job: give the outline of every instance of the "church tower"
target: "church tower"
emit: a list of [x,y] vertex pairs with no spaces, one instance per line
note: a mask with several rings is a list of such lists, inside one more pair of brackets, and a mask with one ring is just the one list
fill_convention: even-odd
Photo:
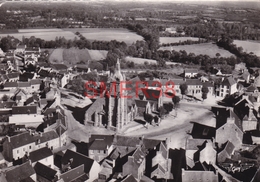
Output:
[[115,71],[111,79],[112,79],[110,85],[110,90],[111,92],[108,99],[109,99],[108,104],[108,126],[113,128],[114,126],[116,130],[117,130],[121,129],[126,122],[126,113],[125,115],[126,109],[126,105],[127,101],[126,98],[123,98],[121,97],[126,95],[126,93],[122,92],[122,88],[125,88],[125,77],[121,72],[119,59],[117,59],[116,68],[115,66]]

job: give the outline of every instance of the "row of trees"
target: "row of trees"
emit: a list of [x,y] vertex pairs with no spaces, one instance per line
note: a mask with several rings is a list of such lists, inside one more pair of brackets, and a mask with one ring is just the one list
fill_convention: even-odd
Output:
[[239,60],[239,62],[243,62],[246,63],[247,67],[260,67],[260,59],[255,55],[253,53],[249,53],[243,52],[243,48],[242,47],[238,47],[233,43],[233,39],[228,35],[227,34],[223,34],[221,37],[221,38],[217,43],[218,46],[222,47],[227,50],[236,55],[237,56],[237,60]]

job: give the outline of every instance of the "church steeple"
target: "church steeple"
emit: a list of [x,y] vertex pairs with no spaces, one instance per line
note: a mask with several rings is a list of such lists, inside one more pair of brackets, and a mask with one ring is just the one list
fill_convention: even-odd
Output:
[[124,77],[123,79],[123,76],[121,72],[119,59],[117,59],[117,61],[114,74],[113,77],[113,79],[119,81],[123,81]]

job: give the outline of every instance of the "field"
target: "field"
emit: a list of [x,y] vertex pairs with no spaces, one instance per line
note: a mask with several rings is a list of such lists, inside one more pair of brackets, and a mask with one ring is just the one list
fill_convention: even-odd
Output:
[[196,37],[160,37],[159,42],[160,40],[160,44],[176,43],[179,43],[179,41],[187,41],[185,40],[197,41],[200,39]]
[[121,28],[79,28],[76,28],[72,29],[63,29],[66,31],[79,32],[87,39],[91,41],[97,40],[100,41],[110,41],[112,40],[123,41],[127,44],[130,45],[138,40],[143,40],[143,37],[140,36],[133,32],[130,32],[129,30]]
[[30,38],[31,36],[35,36],[36,38],[40,38],[46,40],[46,41],[55,40],[56,37],[62,37],[64,36],[68,41],[68,39],[72,39],[72,40],[76,37],[77,37],[73,32],[69,31],[65,31],[61,29],[20,29],[19,28],[18,33],[8,33],[0,34],[0,37],[3,37],[8,35],[13,36],[21,41],[23,36],[26,38]]
[[189,54],[189,53],[193,53],[196,55],[201,55],[199,54],[206,55],[207,55],[213,58],[214,57],[216,57],[216,53],[218,53],[222,56],[220,57],[226,57],[235,56],[228,51],[220,48],[215,44],[209,43],[204,43],[202,44],[188,45],[174,46],[164,47],[160,47],[159,50],[173,50],[177,51],[184,50]]
[[150,64],[157,64],[157,61],[155,60],[149,59],[139,58],[131,57],[127,56],[125,59],[126,61],[133,62],[136,64],[145,64],[143,63],[148,62]]
[[52,63],[62,63],[68,66],[71,66],[76,64],[80,62],[85,62],[86,64],[88,60],[92,61],[96,61],[101,60],[106,58],[107,52],[107,51],[96,50],[80,49],[75,48],[72,48],[68,49],[54,49],[50,55],[49,60]]
[[260,42],[246,41],[238,40],[234,40],[233,44],[234,43],[237,47],[242,47],[244,52],[248,52],[247,53],[253,52],[255,55],[260,56]]

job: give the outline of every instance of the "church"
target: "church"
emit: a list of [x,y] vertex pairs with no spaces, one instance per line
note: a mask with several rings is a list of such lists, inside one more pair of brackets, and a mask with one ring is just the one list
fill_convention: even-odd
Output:
[[[130,99],[123,96],[125,96],[133,94],[134,96],[135,93],[126,90],[126,79],[125,75],[121,73],[120,63],[118,58],[115,69],[114,74],[111,75],[110,79],[107,83],[104,93],[92,100],[92,104],[87,107],[85,115],[85,124],[90,123],[97,127],[105,127],[111,130],[116,131],[120,130],[127,124],[132,121],[137,117],[143,117],[143,113],[150,113],[157,110],[162,104],[162,97],[158,98],[156,101],[151,97],[153,100],[150,101],[143,96],[140,95],[140,98],[135,98],[135,96]],[[159,92],[156,90],[152,90],[146,89],[146,93],[154,94],[150,92]],[[133,81],[133,88],[135,84]]]

